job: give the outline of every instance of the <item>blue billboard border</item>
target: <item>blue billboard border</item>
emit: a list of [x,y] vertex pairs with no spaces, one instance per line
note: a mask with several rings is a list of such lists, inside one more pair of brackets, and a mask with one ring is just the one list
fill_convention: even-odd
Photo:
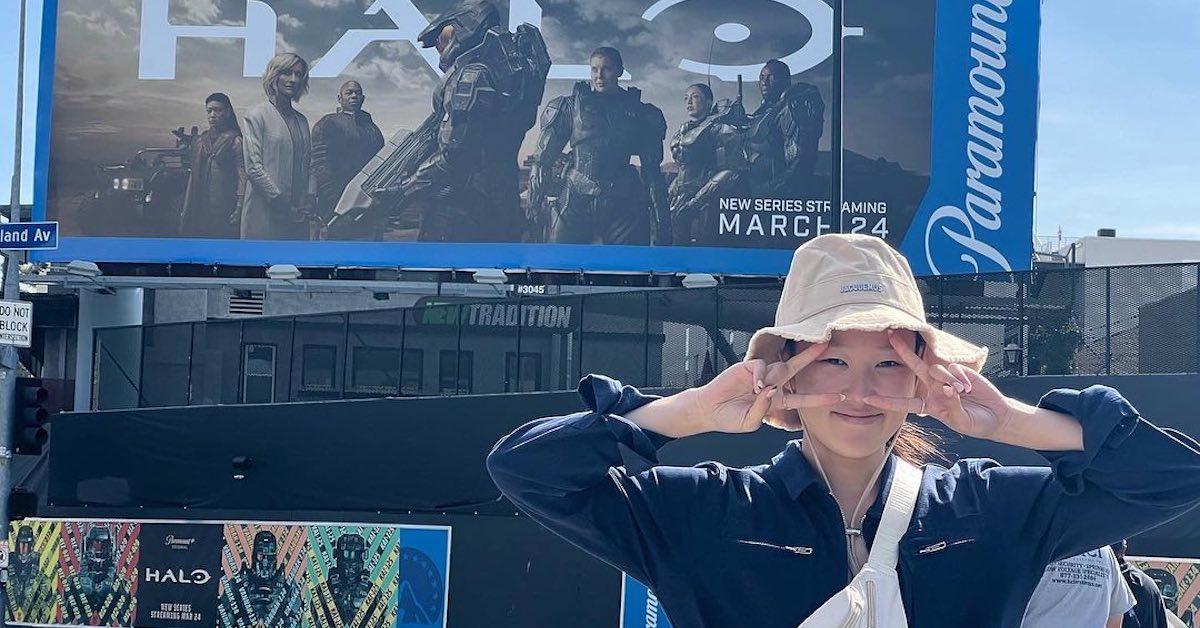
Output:
[[[785,249],[741,249],[710,247],[653,247],[641,246],[485,243],[362,242],[348,241],[261,241],[63,236],[60,228],[58,250],[30,252],[31,260],[50,262],[80,260],[120,263],[189,263],[211,265],[265,265],[287,263],[306,266],[407,268],[527,268],[545,270],[612,272],[700,272],[753,275],[785,275],[793,252]],[[42,18],[41,77],[38,104],[33,220],[47,220],[58,0],[44,0]]]
[[302,266],[422,268],[526,268],[542,270],[605,272],[700,272],[755,275],[786,275],[793,251],[782,249],[745,249],[706,247],[658,247],[609,245],[326,241],[249,241],[233,240],[95,237],[89,238],[65,237],[60,233],[58,250],[33,253],[33,259],[40,261],[69,261],[79,259],[98,262],[153,263],[188,263],[214,265],[257,266],[286,263]]
[[[60,233],[58,250],[30,252],[32,260],[52,262],[78,259],[119,263],[190,263],[212,265],[267,265],[277,263],[332,267],[495,268],[527,268],[543,270],[610,272],[704,272],[739,275],[781,275],[787,272],[792,250],[719,247],[648,247],[644,246],[471,243],[244,241],[152,238],[64,237]],[[43,0],[42,32],[36,142],[33,220],[42,222],[47,218],[58,1]],[[1040,5],[1033,20],[1032,130],[1030,163],[1028,259],[1011,270],[1025,270],[1032,265],[1033,204],[1036,197],[1036,149],[1040,99]],[[929,215],[929,204],[935,195],[936,176],[931,176],[930,186],[909,231],[898,247],[912,257],[914,232]],[[934,109],[932,133],[937,134],[938,45],[944,35],[935,27]],[[938,0],[938,21],[944,23],[951,0]],[[927,275],[932,270],[918,257],[913,267],[917,275]],[[937,158],[939,138],[934,137],[930,148]]]
[[35,221],[44,221],[47,211],[48,190],[49,180],[53,88],[55,80],[55,64],[58,9],[58,0],[42,0],[42,21],[41,46],[39,62],[39,85],[37,106],[34,165],[34,201],[31,218]]

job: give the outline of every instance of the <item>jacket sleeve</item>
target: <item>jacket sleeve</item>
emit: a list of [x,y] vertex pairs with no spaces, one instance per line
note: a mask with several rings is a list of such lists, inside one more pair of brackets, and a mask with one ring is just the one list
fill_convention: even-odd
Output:
[[282,191],[278,185],[272,178],[266,167],[263,144],[266,137],[266,131],[264,121],[261,116],[253,115],[248,115],[243,118],[243,147],[246,175],[251,186],[269,199],[273,199],[282,195]]
[[989,520],[999,526],[995,533],[1011,547],[1015,556],[1023,556],[1034,568],[1133,536],[1176,518],[1200,503],[1200,445],[1178,432],[1162,430],[1146,420],[1114,389],[1095,385],[1082,391],[1060,389],[1050,392],[1040,402],[1041,407],[1073,415],[1083,426],[1084,447],[1083,451],[1039,452],[1051,463],[1051,468],[990,466],[977,474],[988,490]]
[[500,441],[487,458],[487,467],[499,490],[523,512],[564,539],[652,587],[664,564],[680,552],[678,541],[688,525],[683,516],[710,472],[699,469],[656,466],[656,450],[671,439],[642,429],[620,416],[655,399],[605,377],[590,374],[581,381],[579,391],[590,410],[560,417],[541,419],[528,423]]
[[322,118],[314,125],[311,135],[312,146],[311,151],[311,164],[310,175],[316,186],[318,197],[322,203],[329,203],[336,190],[336,183],[331,173],[330,154],[335,153],[341,156],[341,151],[336,150],[341,147],[342,140],[339,127],[327,116]]

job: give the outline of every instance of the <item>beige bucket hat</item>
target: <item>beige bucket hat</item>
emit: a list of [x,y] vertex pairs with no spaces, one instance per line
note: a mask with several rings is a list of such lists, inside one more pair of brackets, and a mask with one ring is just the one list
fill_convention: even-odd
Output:
[[[751,339],[746,359],[779,360],[786,340],[816,343],[828,341],[835,330],[883,331],[889,329],[906,329],[921,333],[929,351],[945,362],[959,363],[980,370],[989,351],[928,324],[923,300],[907,260],[878,237],[854,234],[827,234],[815,238],[796,249],[783,289],[773,326],[758,330]],[[793,410],[785,414],[769,417],[766,423],[785,429],[799,429],[801,423]]]

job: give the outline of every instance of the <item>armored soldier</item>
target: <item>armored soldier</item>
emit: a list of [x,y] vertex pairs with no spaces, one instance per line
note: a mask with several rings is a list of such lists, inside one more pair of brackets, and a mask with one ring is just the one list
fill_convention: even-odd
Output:
[[41,555],[35,548],[35,536],[32,526],[22,524],[17,532],[9,570],[10,578],[7,590],[7,621],[48,622],[52,621],[51,608],[57,595],[50,578],[43,574],[40,569]]
[[23,607],[30,596],[30,589],[38,575],[39,555],[34,548],[34,534],[32,528],[28,525],[21,525],[18,531],[10,568],[10,584],[8,589],[9,599],[15,607]]
[[690,85],[685,92],[685,107],[689,117],[674,136],[670,145],[672,156],[680,171],[669,188],[673,236],[675,244],[705,244],[711,241],[713,232],[711,204],[719,195],[733,193],[743,182],[742,172],[747,167],[743,151],[746,117],[741,101],[740,79],[738,100],[731,102],[724,100],[714,105],[712,90],[704,83]]
[[330,571],[327,584],[335,605],[344,625],[349,625],[364,602],[371,587],[369,575],[364,566],[365,542],[360,534],[343,534],[336,540],[334,545],[335,565]]
[[526,132],[534,125],[551,62],[539,30],[525,23],[512,33],[503,28],[499,11],[489,2],[480,0],[440,16],[418,35],[423,47],[436,47],[445,76],[433,94],[433,112],[417,130],[394,137],[378,158],[364,167],[361,189],[369,199],[347,192],[339,203],[330,227],[334,233],[377,215],[393,220],[410,205],[420,210],[420,241],[518,241],[524,222],[520,207],[517,153]]
[[[111,530],[105,525],[94,525],[85,535],[81,568],[80,573],[68,578],[64,586],[63,612],[65,620],[72,624],[97,625],[123,625],[131,619],[132,599],[129,583],[116,575],[115,545]],[[92,623],[98,620],[100,624]]]
[[751,115],[746,154],[750,164],[750,181],[752,194],[759,197],[794,197],[811,178],[816,163],[818,143],[823,130],[824,103],[817,88],[809,83],[792,83],[790,70],[784,62],[770,59],[761,70],[759,84],[763,100],[761,106]]
[[274,533],[264,530],[257,533],[253,539],[250,565],[245,565],[223,587],[219,602],[219,625],[223,628],[241,628],[247,626],[268,626],[272,628],[300,628],[301,591],[299,587],[277,563],[278,543]]
[[[651,104],[642,102],[640,89],[619,87],[618,81],[625,68],[619,51],[604,46],[594,51],[590,59],[592,82],[577,82],[571,95],[556,98],[547,105],[541,117],[541,133],[530,176],[530,218],[536,221],[546,219],[549,227],[549,241],[563,243],[646,244],[667,244],[671,243],[665,180],[661,171],[666,124],[662,111]],[[551,169],[569,141],[572,149],[571,160],[564,175],[561,195],[555,207],[549,207],[545,194]],[[634,155],[640,159],[640,174],[629,162]]]

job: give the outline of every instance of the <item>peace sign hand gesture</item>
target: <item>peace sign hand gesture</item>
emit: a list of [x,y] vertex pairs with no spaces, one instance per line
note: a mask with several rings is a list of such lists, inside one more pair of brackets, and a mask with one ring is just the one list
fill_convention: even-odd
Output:
[[976,438],[991,439],[1007,425],[1011,418],[1011,405],[1008,399],[987,379],[975,370],[956,363],[948,363],[937,358],[928,350],[924,358],[919,356],[893,332],[889,330],[889,341],[903,363],[918,376],[917,394],[913,398],[869,396],[864,399],[865,403],[884,410],[903,411],[915,414],[933,416],[955,432]]
[[733,433],[749,433],[759,429],[768,415],[789,410],[820,406],[831,406],[845,399],[841,394],[793,394],[783,392],[782,386],[821,355],[828,345],[817,343],[786,361],[770,363],[760,359],[741,362],[732,365],[708,383],[696,390],[696,415],[706,417],[706,430]]

